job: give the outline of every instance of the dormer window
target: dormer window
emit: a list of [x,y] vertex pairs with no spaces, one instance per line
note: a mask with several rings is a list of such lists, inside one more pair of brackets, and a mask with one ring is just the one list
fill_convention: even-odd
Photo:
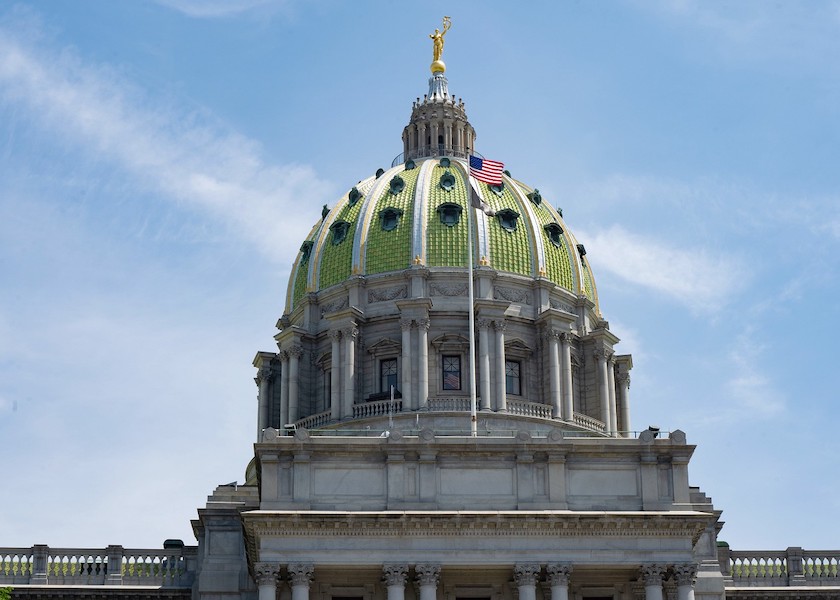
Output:
[[455,184],[455,178],[453,174],[448,170],[440,177],[439,187],[448,192],[454,188]]
[[405,187],[405,182],[399,175],[395,175],[389,183],[389,187],[391,195],[396,195],[400,193]]
[[309,240],[303,242],[300,249],[301,255],[301,263],[308,261],[311,254],[312,249],[314,245],[314,242]]
[[510,209],[506,208],[497,212],[496,216],[502,228],[509,232],[516,232],[517,222],[520,214]]
[[349,230],[350,223],[345,221],[336,221],[329,227],[332,235],[332,245],[338,245],[344,241]]
[[538,206],[541,204],[542,198],[539,190],[535,188],[531,193],[527,194],[527,196],[531,202]]
[[385,231],[392,231],[398,226],[400,217],[403,215],[403,210],[392,207],[387,207],[379,212],[382,230]]
[[348,202],[351,207],[362,197],[362,193],[354,186],[350,191],[348,195]]
[[544,229],[549,239],[554,246],[558,247],[562,247],[562,241],[563,229],[559,224],[555,223],[550,223],[545,225],[544,224]]
[[441,223],[450,227],[452,227],[458,224],[463,209],[460,205],[452,203],[443,203],[436,208],[436,209],[440,216]]
[[488,185],[489,190],[495,194],[496,196],[501,197],[503,196],[504,188],[504,183],[502,182],[503,183],[497,185],[493,184],[492,185]]

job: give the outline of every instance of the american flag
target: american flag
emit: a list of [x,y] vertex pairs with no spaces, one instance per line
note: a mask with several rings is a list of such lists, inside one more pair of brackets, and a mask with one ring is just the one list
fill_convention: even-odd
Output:
[[471,155],[469,160],[470,166],[470,175],[479,181],[492,185],[502,185],[502,172],[504,167],[504,163],[487,159],[484,159]]

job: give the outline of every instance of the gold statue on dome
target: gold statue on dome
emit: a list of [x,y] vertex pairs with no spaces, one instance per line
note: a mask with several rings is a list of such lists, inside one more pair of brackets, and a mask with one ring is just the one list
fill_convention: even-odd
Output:
[[448,16],[444,16],[443,21],[443,30],[435,29],[434,33],[428,36],[433,40],[433,62],[431,66],[432,73],[441,72],[445,72],[445,65],[441,59],[444,46],[444,36],[451,27],[451,18]]

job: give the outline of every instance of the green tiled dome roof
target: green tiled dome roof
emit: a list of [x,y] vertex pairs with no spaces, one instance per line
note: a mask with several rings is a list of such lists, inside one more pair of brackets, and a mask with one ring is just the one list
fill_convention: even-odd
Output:
[[292,269],[287,296],[286,314],[292,313],[306,292],[318,292],[339,284],[354,275],[372,276],[400,272],[416,264],[430,268],[467,268],[468,222],[473,226],[473,257],[475,265],[528,277],[545,279],[574,294],[586,296],[597,306],[597,293],[589,265],[577,241],[566,226],[559,212],[532,187],[505,175],[502,190],[478,183],[481,196],[497,213],[493,218],[469,207],[468,163],[461,159],[446,159],[428,158],[399,165],[362,181],[341,197],[313,228],[302,245]]

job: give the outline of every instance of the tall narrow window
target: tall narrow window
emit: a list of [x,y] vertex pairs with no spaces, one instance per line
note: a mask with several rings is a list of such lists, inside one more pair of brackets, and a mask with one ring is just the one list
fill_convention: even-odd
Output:
[[397,379],[398,375],[398,367],[396,358],[381,360],[380,363],[380,392],[389,393],[392,385],[396,391],[398,387]]
[[443,361],[442,382],[443,390],[461,390],[461,360],[460,356],[442,356]]
[[521,395],[521,363],[518,361],[505,360],[505,377],[506,393],[513,395]]

